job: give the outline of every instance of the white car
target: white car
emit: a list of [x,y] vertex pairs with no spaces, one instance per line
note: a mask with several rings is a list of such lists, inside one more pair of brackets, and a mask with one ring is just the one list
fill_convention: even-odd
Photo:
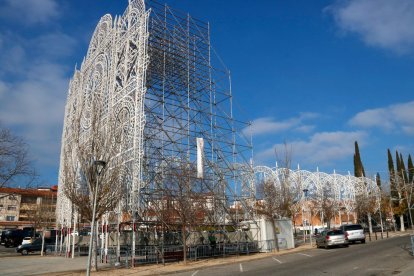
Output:
[[22,242],[22,245],[27,244],[29,244],[33,242],[33,238],[31,237],[25,237]]
[[350,224],[346,225],[341,225],[340,228],[345,234],[347,239],[349,243],[354,243],[357,241],[362,242],[360,243],[365,243],[365,236],[363,228],[360,224]]

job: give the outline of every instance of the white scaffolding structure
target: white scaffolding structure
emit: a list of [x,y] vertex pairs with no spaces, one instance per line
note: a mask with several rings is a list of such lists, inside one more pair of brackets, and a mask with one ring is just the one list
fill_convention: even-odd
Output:
[[[349,172],[345,175],[338,174],[334,171],[331,175],[320,171],[312,172],[305,170],[295,170],[283,168],[272,168],[265,166],[254,166],[255,179],[255,183],[259,183],[262,181],[269,181],[279,188],[282,185],[288,185],[288,189],[296,189],[296,192],[291,193],[298,196],[296,202],[302,206],[304,200],[302,191],[306,190],[308,194],[307,197],[316,202],[319,200],[329,200],[335,205],[338,212],[344,211],[349,217],[349,214],[355,212],[357,197],[370,198],[374,198],[376,203],[374,206],[374,212],[378,211],[381,198],[381,193],[380,189],[377,185],[375,178],[361,177],[352,176]],[[316,212],[322,212],[322,210],[318,210],[318,206],[316,206]]]
[[[235,201],[244,203],[243,218],[253,218],[252,205],[244,202],[254,197],[251,180],[245,180],[253,175],[253,168],[247,163],[251,156],[252,145],[240,132],[249,124],[233,119],[230,73],[222,64],[211,46],[209,24],[200,21],[187,14],[182,14],[154,1],[131,0],[123,15],[112,19],[111,15],[106,15],[101,18],[92,37],[86,57],[70,82],[65,112],[62,148],[68,143],[72,143],[69,125],[76,112],[83,112],[82,131],[88,136],[90,112],[88,102],[95,96],[103,97],[107,114],[115,117],[126,135],[118,157],[124,168],[123,182],[124,192],[120,207],[115,210],[119,218],[126,212],[132,224],[150,222],[148,208],[161,197],[160,188],[171,170],[182,164],[201,167],[201,177],[193,178],[193,182],[202,182],[214,196],[215,203],[220,202],[214,209],[218,224],[225,225],[230,204]],[[76,211],[63,193],[65,182],[62,164],[59,175],[59,187],[57,209],[57,221],[59,226],[73,228]],[[78,103],[85,103],[86,111],[77,110]],[[61,153],[61,165],[64,157]]]

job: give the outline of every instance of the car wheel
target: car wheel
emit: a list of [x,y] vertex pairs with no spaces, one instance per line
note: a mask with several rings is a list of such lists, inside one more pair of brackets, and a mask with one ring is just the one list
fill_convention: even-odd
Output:
[[329,249],[329,247],[326,243],[324,247],[325,249]]
[[25,249],[21,251],[21,254],[24,255],[28,255],[29,251],[28,253],[28,250]]
[[362,242],[360,243],[364,243],[363,244],[367,241],[364,239],[360,241]]

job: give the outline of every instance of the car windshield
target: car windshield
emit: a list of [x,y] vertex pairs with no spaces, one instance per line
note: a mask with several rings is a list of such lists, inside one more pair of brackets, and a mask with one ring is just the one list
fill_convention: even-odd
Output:
[[348,231],[357,230],[363,230],[363,227],[360,225],[348,225],[343,228]]
[[332,231],[328,231],[327,234],[329,236],[342,235],[345,233],[341,230],[330,230]]
[[38,239],[34,241],[33,244],[37,244],[42,243],[42,240],[40,239]]

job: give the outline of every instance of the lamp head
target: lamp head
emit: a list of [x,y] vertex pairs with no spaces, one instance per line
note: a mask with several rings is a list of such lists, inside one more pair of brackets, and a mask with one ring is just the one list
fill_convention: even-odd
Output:
[[101,160],[98,160],[94,161],[94,164],[96,167],[98,175],[100,175],[103,170],[106,166],[106,162]]

